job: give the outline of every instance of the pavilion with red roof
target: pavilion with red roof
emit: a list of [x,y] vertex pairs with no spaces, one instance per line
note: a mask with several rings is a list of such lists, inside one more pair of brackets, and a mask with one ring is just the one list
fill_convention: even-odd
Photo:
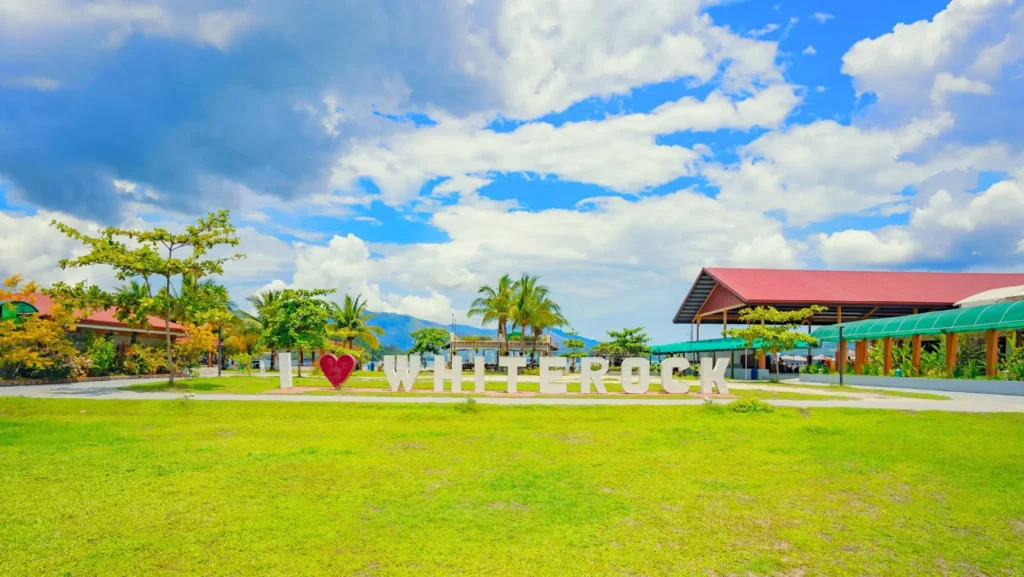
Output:
[[705,322],[726,325],[739,322],[738,310],[747,307],[770,306],[780,310],[795,310],[814,305],[829,307],[827,311],[811,318],[810,325],[828,325],[844,322],[900,316],[953,308],[958,301],[987,290],[1024,284],[1024,274],[1010,273],[954,273],[802,270],[721,268],[703,268],[674,316],[673,322],[677,324],[698,324]]

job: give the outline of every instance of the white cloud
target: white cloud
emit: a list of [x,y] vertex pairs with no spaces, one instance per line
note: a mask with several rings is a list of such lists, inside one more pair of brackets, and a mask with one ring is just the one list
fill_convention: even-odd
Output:
[[768,23],[765,27],[749,31],[749,35],[756,38],[764,36],[773,32],[779,29],[778,24],[772,23]]
[[934,82],[931,94],[931,99],[936,105],[941,106],[944,102],[946,95],[951,94],[990,94],[992,90],[991,86],[985,82],[981,81],[974,81],[964,77],[956,77],[948,73],[943,72],[937,75]]
[[64,85],[58,80],[43,76],[18,76],[16,77],[0,78],[0,87],[18,89],[29,89],[41,91],[47,91],[56,90]]
[[1007,180],[994,184],[980,193],[940,189],[924,199],[923,204],[912,211],[907,224],[885,227],[877,231],[851,230],[819,235],[818,242],[822,259],[830,266],[904,265],[914,262],[954,262],[964,267],[1003,267],[1024,264],[1019,257],[1013,257],[1011,250],[1020,235],[1020,222],[1024,221],[1024,187],[1019,180]]
[[816,55],[817,52],[813,45],[808,45],[802,52],[803,55]]
[[821,93],[826,91],[826,87],[822,85],[819,85],[815,87],[815,91]]
[[505,95],[505,112],[509,117],[530,118],[562,109],[584,98],[626,93],[634,87],[679,78],[691,79],[694,84],[703,84],[714,78],[721,66],[727,65],[726,77],[737,87],[751,86],[754,80],[777,81],[782,79],[775,65],[776,44],[739,37],[726,28],[715,26],[710,18],[701,12],[704,3],[697,0],[656,0],[641,2],[626,0],[525,0],[503,3],[498,19],[496,36],[491,42],[485,37],[477,38],[479,47],[465,63],[466,69],[484,77],[496,77]]
[[[913,105],[934,94],[933,90],[987,94],[990,90],[980,89],[983,84],[996,78],[1009,61],[1020,58],[1024,48],[1024,13],[1014,8],[1013,0],[952,0],[949,5],[930,20],[920,20],[911,24],[897,24],[890,33],[859,41],[844,55],[842,71],[853,77],[857,93],[874,92],[881,101],[896,105]],[[938,78],[944,72],[943,81]]]
[[835,18],[834,15],[827,13],[817,12],[813,14],[812,13],[812,17],[820,23],[824,23]]
[[474,122],[452,118],[441,118],[436,126],[414,129],[392,136],[385,142],[370,141],[357,144],[340,162],[335,174],[335,184],[343,188],[352,186],[360,177],[371,177],[381,190],[382,198],[389,203],[403,203],[415,197],[423,183],[432,178],[450,176],[456,179],[441,185],[442,192],[484,184],[482,177],[465,178],[461,176],[491,172],[532,172],[574,181],[593,183],[623,192],[636,192],[693,172],[702,152],[696,149],[656,144],[655,136],[683,131],[708,131],[726,128],[747,129],[757,126],[772,127],[779,125],[801,99],[792,86],[775,85],[737,103],[716,90],[703,101],[688,97],[661,105],[649,114],[631,114],[598,121],[570,122],[557,127],[546,123],[528,123],[509,133],[495,133]]

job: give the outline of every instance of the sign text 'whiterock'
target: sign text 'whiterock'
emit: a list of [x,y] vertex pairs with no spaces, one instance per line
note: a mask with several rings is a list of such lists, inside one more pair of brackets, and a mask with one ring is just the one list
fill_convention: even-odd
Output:
[[[392,392],[411,391],[421,368],[421,357],[417,355],[400,356],[386,355],[383,359],[383,368]],[[642,358],[628,358],[623,360],[621,367],[621,385],[624,392],[631,394],[644,394],[650,390],[650,361]],[[567,383],[562,379],[568,359],[564,357],[540,357],[539,366],[540,394],[567,394]],[[434,392],[463,392],[463,366],[461,358],[456,357],[450,370],[443,357],[434,357]],[[600,394],[607,394],[602,378],[608,371],[608,360],[597,357],[580,358],[580,393],[590,394],[593,390]],[[701,394],[711,394],[715,386],[722,395],[728,393],[725,375],[729,359],[702,358],[700,369]],[[668,358],[661,362],[661,386],[666,393],[684,394],[689,391],[690,381],[672,379],[673,374],[690,368],[690,363],[685,358]],[[527,365],[527,357],[500,357],[497,364],[507,370],[507,393],[517,393],[519,370]],[[477,355],[474,359],[473,393],[485,393],[485,360]],[[638,382],[633,382],[634,373],[639,375]],[[451,388],[445,389],[446,380]]]

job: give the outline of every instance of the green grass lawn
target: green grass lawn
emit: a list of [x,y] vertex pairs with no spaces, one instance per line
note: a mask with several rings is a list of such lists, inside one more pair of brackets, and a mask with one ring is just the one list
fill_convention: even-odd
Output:
[[[127,386],[120,389],[138,392],[174,392],[256,394],[276,389],[280,386],[277,378],[244,377],[177,379],[172,387],[166,382],[147,383]],[[367,394],[352,392],[354,388],[377,389],[390,395],[405,393],[391,393],[388,382],[384,379],[350,379],[341,390],[334,390],[325,377],[293,377],[293,387],[319,387],[324,390],[305,394]],[[731,389],[730,393],[740,398],[807,400],[852,400],[847,397],[823,394],[816,391],[810,393],[736,389]],[[433,378],[419,378],[414,386],[414,390],[433,391]],[[504,381],[489,381],[484,384],[487,391],[505,391],[508,384]],[[522,382],[518,382],[518,390],[524,392],[539,392],[539,382]],[[609,392],[622,392],[621,381],[606,381],[605,386]],[[463,379],[463,391],[473,391],[473,381]],[[660,381],[652,380],[650,386],[652,392],[661,392]],[[570,392],[580,392],[579,381],[567,385]],[[699,385],[690,385],[691,392],[699,392]],[[669,397],[682,397],[682,395],[665,395]],[[460,393],[461,397],[469,393]]]
[[170,401],[109,401],[0,398],[0,575],[943,575],[1018,575],[1024,563],[1024,416],[831,409],[778,409],[773,414],[738,414],[724,407],[532,407],[384,405]]

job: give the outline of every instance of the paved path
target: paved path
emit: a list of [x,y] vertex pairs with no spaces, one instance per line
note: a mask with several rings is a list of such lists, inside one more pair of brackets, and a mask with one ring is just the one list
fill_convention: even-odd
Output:
[[[843,401],[829,400],[768,400],[774,406],[813,408],[827,407],[904,410],[933,410],[959,412],[1024,412],[1024,397],[967,393],[938,392],[951,400],[932,400],[873,396]],[[0,396],[15,396],[41,398],[150,400],[165,400],[181,398],[181,393],[144,393],[118,390],[119,387],[150,382],[158,382],[164,379],[133,379],[133,380],[99,381],[65,384],[12,387],[0,387]],[[308,402],[331,403],[432,403],[451,404],[465,402],[463,398],[455,396],[397,396],[384,393],[379,395],[324,396],[306,395],[214,394],[196,394],[193,399],[205,401]],[[479,404],[505,405],[557,405],[568,406],[623,405],[701,405],[703,399],[660,399],[648,396],[623,396],[612,398],[476,397]],[[750,384],[734,383],[737,388],[765,388]],[[728,403],[732,400],[715,400],[720,403]],[[806,392],[825,393],[807,390]]]

